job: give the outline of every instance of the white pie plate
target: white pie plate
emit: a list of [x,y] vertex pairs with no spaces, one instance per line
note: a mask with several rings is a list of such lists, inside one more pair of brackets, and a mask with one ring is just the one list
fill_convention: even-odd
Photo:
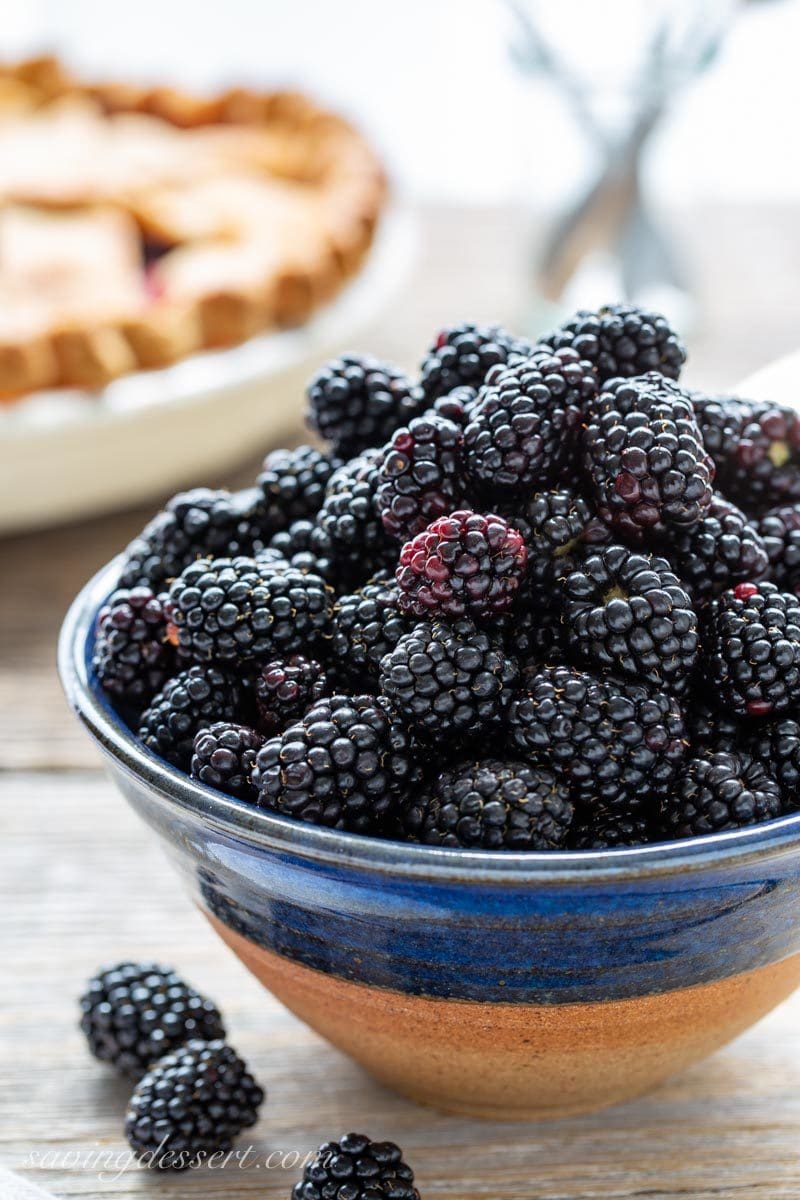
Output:
[[35,394],[11,406],[0,406],[0,532],[7,533],[55,524],[132,505],[186,486],[216,480],[237,462],[297,432],[301,423],[304,386],[313,370],[336,351],[360,348],[355,341],[392,301],[408,274],[416,248],[416,227],[408,214],[393,210],[384,216],[365,268],[332,304],[299,329],[262,335],[232,349],[198,354],[164,370],[134,373],[97,392],[65,391]]

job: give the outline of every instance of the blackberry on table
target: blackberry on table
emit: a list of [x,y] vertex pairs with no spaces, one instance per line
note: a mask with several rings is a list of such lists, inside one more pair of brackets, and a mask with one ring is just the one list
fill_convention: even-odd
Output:
[[287,727],[280,735],[268,740],[258,754],[254,778],[260,806],[304,821],[359,833],[376,832],[393,812],[400,794],[418,778],[418,760],[409,737],[390,705],[381,699],[366,695],[350,696],[340,694],[318,700],[301,720]]
[[666,550],[676,572],[694,601],[700,603],[726,590],[742,580],[760,580],[770,568],[766,543],[746,516],[731,503],[715,495],[706,513],[692,529],[674,533]]
[[312,517],[317,513],[323,502],[327,485],[333,472],[343,464],[340,459],[307,445],[302,445],[294,449],[279,449],[271,452],[266,458],[257,482],[263,493],[268,510],[272,516],[276,529],[286,527],[296,520]]
[[785,711],[800,701],[800,601],[793,593],[782,593],[772,582],[741,583],[712,602],[705,618],[703,634],[703,665],[718,703],[733,714],[760,717]]
[[417,840],[432,845],[500,850],[545,850],[563,848],[575,813],[567,786],[548,768],[517,761],[487,758],[457,765],[442,772],[429,790],[419,798],[413,797],[404,807],[403,820],[406,831]]
[[308,424],[330,443],[341,458],[348,459],[370,448],[379,447],[391,437],[395,429],[421,413],[427,403],[427,398],[420,387],[413,384],[403,372],[368,355],[347,354],[326,364],[312,379],[307,388]]
[[781,812],[781,797],[777,781],[769,775],[762,764],[745,753],[718,752],[709,756],[689,760],[672,793],[661,801],[661,821],[666,837],[683,838],[739,828],[777,817]]
[[698,619],[687,594],[665,558],[637,552],[626,547],[611,545],[586,556],[579,568],[562,580],[564,622],[569,648],[583,660],[680,694],[685,691],[699,655]]
[[255,791],[252,784],[252,775],[257,752],[265,740],[262,734],[251,728],[234,722],[219,722],[200,730],[195,736],[190,767],[191,777],[206,785],[241,799],[255,800]]
[[498,728],[511,701],[519,675],[518,663],[504,649],[500,639],[478,629],[470,619],[464,619],[451,623],[436,621],[419,623],[401,637],[381,661],[380,678],[382,693],[407,723],[417,732],[431,738],[462,739],[483,729]]
[[194,665],[174,676],[153,699],[140,718],[137,736],[146,748],[184,770],[188,770],[192,754],[194,737],[199,730],[217,722],[236,720],[242,703],[241,686],[235,677],[213,665]]
[[608,811],[601,809],[589,809],[578,817],[573,826],[569,840],[569,848],[581,850],[597,850],[640,846],[654,840],[654,822],[651,814],[639,812],[618,812]]
[[522,503],[504,506],[502,511],[506,518],[523,536],[527,551],[527,571],[521,590],[527,604],[552,606],[558,579],[576,567],[583,547],[606,544],[612,538],[607,526],[597,518],[589,502],[569,489],[563,488],[536,493]]
[[777,781],[780,788],[785,812],[800,808],[800,723],[788,716],[759,725],[747,744],[747,750]]
[[676,698],[640,683],[607,676],[599,677],[566,665],[548,666],[535,674],[526,672],[524,688],[510,706],[507,722],[509,741],[515,754],[549,767],[566,780],[575,800],[617,812],[642,809],[654,797],[665,794],[674,783],[689,746],[682,709]]
[[769,510],[755,522],[755,526],[764,543],[770,566],[770,579],[782,590],[800,593],[800,503],[796,504],[782,505]]
[[527,551],[521,534],[496,514],[483,515],[466,510],[460,510],[437,520],[402,547],[396,572],[400,611],[406,615],[456,618],[467,615],[477,619],[490,618],[511,608],[527,568]]
[[375,506],[384,528],[390,536],[404,542],[423,530],[434,520],[461,507],[464,499],[464,485],[461,460],[463,435],[458,425],[442,417],[421,416],[396,431],[391,441],[384,447],[377,471]]
[[466,322],[443,329],[421,363],[421,386],[430,404],[464,385],[479,389],[493,368],[504,366],[513,354],[524,355],[530,348],[526,342],[516,339],[499,325],[478,325]]
[[320,662],[296,653],[285,659],[275,659],[264,664],[255,678],[253,686],[261,731],[271,737],[300,717],[318,700],[330,691],[329,682],[325,671]]
[[329,483],[324,503],[317,517],[317,523],[324,534],[331,558],[335,561],[338,577],[352,586],[357,586],[381,569],[396,564],[397,548],[385,531],[375,508],[375,498],[379,479],[380,451],[374,450],[363,454],[335,472]]
[[98,681],[103,689],[119,703],[142,708],[163,685],[175,669],[175,651],[167,642],[164,598],[145,585],[129,589],[118,589],[110,596],[98,614],[92,666]]
[[112,1065],[123,1074],[138,1080],[154,1062],[192,1038],[214,1039],[224,1037],[225,1031],[220,1014],[214,1003],[186,984],[171,968],[152,963],[123,962],[99,972],[91,979],[80,1001],[82,1029],[94,1057]]
[[601,383],[616,376],[631,377],[654,371],[677,380],[686,358],[686,352],[680,340],[663,315],[633,305],[617,304],[602,307],[596,312],[581,310],[555,330],[539,339],[541,343],[555,350],[567,347],[576,351],[581,358],[589,361],[596,370]]
[[214,1153],[230,1151],[237,1134],[256,1123],[265,1094],[234,1049],[218,1039],[194,1039],[164,1056],[139,1082],[128,1105],[125,1122],[125,1135],[136,1157],[155,1170],[181,1170],[200,1165]]
[[338,1142],[329,1142],[321,1145],[313,1160],[305,1166],[302,1181],[296,1184],[292,1192],[292,1200],[420,1200],[419,1193],[414,1185],[414,1172],[404,1161],[401,1149],[393,1142],[376,1142],[361,1134],[351,1132],[341,1137]]
[[467,473],[474,487],[490,495],[525,493],[554,485],[563,469],[574,455],[584,410],[597,391],[591,367],[570,349],[551,352],[538,350],[531,357],[492,375],[490,382],[483,388],[464,433],[464,460]]
[[339,597],[334,607],[330,653],[330,659],[338,678],[356,689],[378,690],[380,662],[410,627],[410,622],[399,610],[399,590],[394,580],[383,579],[379,576],[354,593]]

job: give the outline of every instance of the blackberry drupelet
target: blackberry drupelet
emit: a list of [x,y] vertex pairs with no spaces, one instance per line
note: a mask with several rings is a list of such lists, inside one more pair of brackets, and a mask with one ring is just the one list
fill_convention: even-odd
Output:
[[187,567],[171,585],[167,605],[169,639],[185,655],[198,662],[215,662],[239,669],[247,669],[281,654],[315,648],[329,635],[334,593],[319,576],[290,567],[241,556],[234,559],[199,560]]
[[521,534],[502,518],[494,514],[484,515],[461,509],[439,519],[402,547],[396,572],[399,610],[408,616],[457,618],[468,615],[478,620],[495,617],[509,609],[514,601],[527,568],[527,551]]
[[703,665],[718,703],[726,710],[739,716],[760,717],[785,711],[800,701],[800,601],[793,593],[783,593],[771,582],[741,583],[712,602],[705,618],[703,632]]
[[375,508],[388,535],[404,543],[426,528],[433,521],[461,507],[465,498],[462,465],[462,430],[454,423],[444,418],[422,416],[396,431],[391,441],[384,447],[378,468],[375,495]]
[[575,800],[617,812],[639,811],[654,798],[666,793],[674,783],[689,746],[682,709],[674,697],[639,683],[607,676],[598,677],[565,665],[545,667],[536,676],[526,671],[523,689],[510,707],[507,724],[511,748],[520,756],[549,767],[568,783]]
[[199,731],[195,734],[190,770],[191,777],[206,785],[241,799],[255,800],[255,790],[252,784],[252,776],[256,755],[265,740],[262,734],[251,728],[234,722],[219,722]]
[[782,590],[800,594],[800,504],[792,504],[779,506],[766,512],[763,517],[755,522],[755,527],[763,540],[770,564],[770,579]]
[[528,554],[527,572],[521,590],[527,605],[552,606],[557,590],[557,579],[577,567],[580,551],[586,546],[601,545],[610,541],[610,534],[606,525],[596,517],[590,503],[567,488],[536,493],[524,502],[502,507],[502,514],[523,536]]
[[707,512],[692,529],[674,533],[665,549],[676,572],[695,603],[699,604],[728,589],[741,580],[760,580],[769,571],[769,560],[765,542],[744,514],[731,503],[715,494]]
[[761,724],[750,739],[746,747],[747,751],[763,765],[770,775],[775,777],[781,790],[784,811],[791,811],[800,807],[800,723],[788,716],[777,720]]
[[130,589],[119,589],[113,593],[98,614],[92,666],[100,686],[117,702],[141,709],[160,689],[175,669],[175,651],[166,641],[166,621],[163,596],[157,596],[149,587],[142,586]]
[[568,787],[548,768],[517,761],[487,758],[457,765],[442,772],[431,788],[419,798],[413,797],[404,806],[403,819],[406,833],[425,844],[493,850],[546,850],[563,848],[575,813]]
[[80,1001],[82,1029],[94,1057],[109,1063],[126,1076],[137,1080],[159,1059],[192,1038],[211,1039],[225,1037],[225,1031],[219,1011],[213,1003],[189,986],[170,968],[151,963],[123,962],[100,972],[90,980],[86,991]]
[[362,1134],[350,1133],[341,1137],[339,1141],[322,1144],[312,1162],[305,1166],[302,1181],[296,1184],[292,1192],[292,1200],[420,1200],[419,1193],[414,1185],[414,1172],[404,1161],[401,1149],[392,1142],[374,1142]]
[[276,529],[285,528],[294,521],[315,516],[323,502],[327,485],[333,472],[343,464],[341,460],[308,445],[302,445],[294,449],[279,449],[271,452],[265,460],[257,482],[262,491]]
[[479,393],[477,388],[468,386],[460,386],[436,399],[431,406],[421,416],[430,418],[440,417],[451,421],[463,430],[469,422],[471,413],[476,403]]
[[128,1105],[125,1122],[125,1135],[136,1157],[152,1168],[162,1170],[181,1170],[200,1165],[215,1153],[230,1151],[235,1136],[256,1123],[264,1093],[234,1050],[220,1039],[194,1039],[162,1058],[139,1082]]
[[639,846],[655,840],[652,816],[642,813],[616,813],[598,809],[581,815],[574,824],[569,841],[569,847],[578,850],[593,850]]
[[429,401],[421,388],[413,384],[403,372],[368,355],[347,354],[323,367],[312,379],[307,388],[308,425],[333,445],[336,454],[346,460],[370,448],[379,447],[391,437],[395,429],[421,413]]
[[259,552],[255,557],[260,561],[274,561],[277,554],[293,567],[319,576],[334,588],[338,582],[337,566],[332,544],[327,534],[314,520],[300,519],[292,523],[288,528],[274,535],[265,551]]
[[466,322],[443,329],[421,363],[421,386],[430,404],[463,385],[479,389],[493,368],[506,365],[511,355],[526,355],[530,348],[526,342],[516,339],[499,325],[482,326]]
[[340,597],[334,607],[330,659],[338,679],[356,690],[378,690],[380,662],[410,627],[410,621],[402,615],[399,608],[399,589],[394,581],[378,577],[354,593]]
[[562,581],[564,623],[569,648],[583,660],[680,694],[685,690],[699,655],[698,620],[688,595],[665,559],[614,544],[586,556],[580,567]]
[[379,477],[380,451],[374,449],[353,460],[335,472],[329,483],[325,500],[317,518],[317,524],[323,532],[339,577],[345,586],[357,587],[378,571],[396,564],[397,548],[385,531],[375,508],[375,498]]
[[233,676],[212,665],[195,665],[172,677],[154,698],[141,716],[137,735],[147,749],[186,771],[190,763],[195,735],[199,730],[217,722],[236,720],[241,706],[242,696],[240,685]]
[[411,740],[390,706],[383,699],[365,695],[357,696],[335,695],[315,703],[298,723],[292,724],[280,735],[267,741],[258,755],[254,777],[260,806],[307,822],[362,833],[377,832],[394,811],[400,794],[418,777],[419,770]]
[[400,638],[395,646],[382,660],[380,670],[382,693],[412,728],[428,738],[461,740],[482,730],[497,729],[511,701],[519,676],[517,661],[507,654],[499,638],[478,629],[470,619],[463,619],[454,623],[421,622]]
[[666,319],[660,314],[630,305],[619,304],[601,307],[597,312],[580,311],[551,333],[541,338],[539,342],[556,350],[568,346],[593,365],[601,383],[616,376],[629,377],[655,371],[677,380],[686,358],[685,349]]
[[318,700],[330,691],[329,682],[321,663],[296,653],[284,660],[278,659],[268,662],[262,666],[254,681],[254,691],[261,731],[268,736],[273,736],[298,719]]
[[474,486],[489,495],[525,493],[555,485],[561,472],[574,456],[584,410],[596,391],[595,379],[590,366],[569,349],[551,353],[538,350],[531,357],[494,374],[482,390],[464,433],[464,460],[467,473]]
[[672,838],[684,838],[743,827],[780,816],[782,809],[780,791],[776,780],[769,775],[762,764],[745,753],[719,753],[689,760],[673,792],[662,801],[660,818],[665,835]]

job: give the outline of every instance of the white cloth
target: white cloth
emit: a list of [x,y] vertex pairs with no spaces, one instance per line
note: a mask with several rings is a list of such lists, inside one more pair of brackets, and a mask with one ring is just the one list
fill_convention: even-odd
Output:
[[54,1200],[53,1196],[18,1175],[14,1174],[0,1166],[0,1200]]

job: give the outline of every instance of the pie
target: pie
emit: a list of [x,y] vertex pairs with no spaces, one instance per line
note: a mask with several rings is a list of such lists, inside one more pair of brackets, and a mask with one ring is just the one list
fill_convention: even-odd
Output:
[[11,399],[34,390],[68,387],[97,388],[133,370],[166,366],[199,349],[235,345],[263,330],[299,325],[333,296],[359,269],[370,247],[387,192],[380,161],[362,137],[344,120],[298,93],[233,90],[205,98],[168,88],[79,82],[55,59],[47,57],[0,68],[0,399]]

